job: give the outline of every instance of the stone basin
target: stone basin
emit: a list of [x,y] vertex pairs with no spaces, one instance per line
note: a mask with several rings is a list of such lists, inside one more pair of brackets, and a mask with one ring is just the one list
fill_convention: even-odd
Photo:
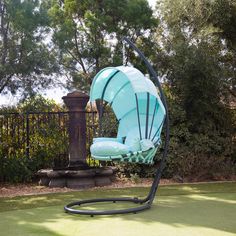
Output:
[[114,179],[115,177],[116,168],[112,167],[100,167],[98,168],[92,168],[80,170],[60,169],[61,170],[45,169],[39,170],[37,173],[40,179],[39,184],[44,186],[55,187],[66,187],[74,189],[80,189],[93,187],[97,186],[101,186],[110,185]]

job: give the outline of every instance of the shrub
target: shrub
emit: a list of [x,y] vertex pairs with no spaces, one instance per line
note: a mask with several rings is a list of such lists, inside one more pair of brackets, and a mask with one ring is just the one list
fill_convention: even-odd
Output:
[[[224,113],[225,115],[224,119],[228,119],[229,126],[227,125],[214,128],[210,121],[202,124],[197,132],[192,131],[192,124],[191,120],[187,119],[186,112],[182,107],[167,91],[170,116],[170,138],[169,149],[165,167],[163,173],[163,178],[170,178],[177,177],[180,179],[198,180],[228,178],[230,175],[235,174],[235,165],[236,161],[235,154],[236,149],[233,124],[236,124],[232,119],[235,118],[235,111],[228,110],[226,109]],[[118,163],[117,166],[120,172],[127,177],[130,177],[136,174],[140,177],[153,177],[156,172],[156,170],[159,166],[163,148],[161,147],[158,151],[155,158],[155,164],[152,166]],[[161,139],[164,140],[164,135]]]
[[[36,171],[43,168],[53,167],[55,160],[59,159],[66,162],[61,156],[66,153],[68,148],[68,138],[66,130],[67,128],[65,124],[66,120],[62,120],[59,122],[58,117],[47,117],[48,114],[39,114],[41,115],[29,114],[32,112],[46,112],[57,111],[60,107],[52,101],[45,99],[41,96],[37,96],[17,105],[16,107],[4,108],[1,109],[2,116],[0,120],[1,124],[0,141],[1,142],[0,149],[0,181],[17,182],[28,182],[34,180]],[[29,155],[27,155],[26,138],[27,117],[29,117],[29,131],[28,135],[29,141]],[[17,112],[20,114],[16,115],[6,114],[6,112]]]

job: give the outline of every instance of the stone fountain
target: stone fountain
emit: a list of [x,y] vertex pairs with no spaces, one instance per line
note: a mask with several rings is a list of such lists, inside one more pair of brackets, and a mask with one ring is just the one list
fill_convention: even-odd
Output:
[[62,98],[69,111],[69,124],[68,128],[69,138],[69,162],[68,166],[58,169],[43,169],[38,171],[37,173],[40,178],[39,184],[51,187],[62,187],[75,188],[77,189],[98,186],[110,185],[114,177],[115,169],[111,167],[89,167],[86,161],[86,114],[85,109],[89,99],[88,95],[80,91],[74,91],[76,92],[69,93]]

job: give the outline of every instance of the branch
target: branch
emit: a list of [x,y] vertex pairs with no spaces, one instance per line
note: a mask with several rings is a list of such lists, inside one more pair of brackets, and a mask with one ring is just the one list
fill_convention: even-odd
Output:
[[81,54],[80,54],[77,41],[77,33],[76,28],[74,34],[75,40],[75,44],[77,53],[79,57],[80,63],[82,67],[84,73],[87,74],[87,72],[84,65]]
[[90,68],[92,68],[95,64],[95,62],[93,63],[89,66],[88,67],[87,71],[88,70],[89,72]]
[[78,16],[79,22],[81,26],[82,28],[83,26],[83,31],[87,36],[89,40],[91,38],[91,36],[88,32],[85,25],[84,24],[79,15]]
[[71,52],[67,49],[66,48],[67,53],[69,53],[73,59],[77,61],[79,63],[80,63],[79,59]]
[[75,70],[79,73],[80,72],[77,68],[69,66],[61,62],[62,65],[66,68],[71,70]]
[[[66,48],[67,53],[71,55],[71,57],[79,63],[82,68],[84,73],[87,75],[88,74],[86,70],[83,70],[86,68],[83,68],[82,64],[81,66],[81,61],[71,52],[67,49]],[[60,62],[62,65],[69,69],[72,69],[77,71],[78,72],[82,72],[80,71],[76,68],[74,67],[66,66],[64,63]]]
[[226,86],[227,91],[234,97],[236,97],[236,92],[231,89],[227,87]]

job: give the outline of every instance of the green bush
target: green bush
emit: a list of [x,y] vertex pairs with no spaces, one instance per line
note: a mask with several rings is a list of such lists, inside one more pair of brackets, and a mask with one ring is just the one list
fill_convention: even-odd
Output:
[[[185,111],[181,107],[176,101],[169,99],[170,113],[170,129],[171,133],[170,138],[170,144],[166,167],[163,175],[167,177],[179,176],[183,179],[185,178],[198,179],[215,179],[221,176],[226,178],[235,173],[235,162],[234,158],[235,148],[233,137],[233,127],[229,125],[217,124],[214,126],[211,121],[206,121],[199,125],[199,126],[194,133],[192,127],[193,125],[191,120],[187,119]],[[224,119],[226,119],[230,125],[234,123],[230,120],[232,114],[230,110],[225,109],[224,114]],[[219,117],[223,115],[218,112]]]
[[[53,167],[55,162],[57,159],[61,161],[66,162],[63,158],[68,148],[68,139],[67,128],[64,120],[61,120],[60,125],[57,117],[51,117],[51,119],[46,118],[47,113],[36,116],[29,113],[34,112],[49,112],[63,110],[59,106],[52,101],[45,99],[41,96],[37,96],[17,105],[16,107],[2,108],[0,112],[3,114],[0,121],[1,122],[0,147],[0,180],[10,182],[28,182],[35,179],[35,173],[42,168],[49,168]],[[29,156],[26,155],[26,114],[27,112],[30,121],[29,125]],[[8,112],[17,112],[21,114],[16,116],[8,114],[5,114]]]
[[[210,121],[201,124],[198,131],[194,132],[192,129],[193,124],[191,120],[187,118],[186,113],[180,104],[172,97],[170,95],[169,91],[165,91],[167,92],[170,117],[170,138],[169,149],[165,167],[163,174],[163,178],[172,178],[178,177],[178,179],[199,180],[213,179],[228,178],[235,173],[236,167],[236,157],[235,159],[236,147],[234,137],[234,128],[232,126],[235,122],[231,120],[235,115],[235,111],[230,110],[225,108],[224,117],[230,125],[220,125],[216,128],[213,128]],[[160,163],[161,156],[163,151],[163,146],[158,151],[155,158],[155,164],[152,166],[148,166],[136,164],[132,164],[118,163],[117,166],[121,176],[124,175],[129,178],[136,174],[140,177],[153,177]],[[164,141],[164,134],[161,140]],[[217,115],[221,116],[221,112]]]
[[[170,145],[165,168],[163,173],[163,177],[168,178],[178,177],[180,179],[193,179],[197,180],[226,178],[235,173],[236,155],[235,141],[234,137],[235,127],[226,125],[223,122],[216,126],[209,121],[200,123],[197,131],[193,131],[193,123],[187,116],[183,106],[167,91],[168,101],[170,116]],[[61,132],[53,119],[51,122],[42,123],[38,129],[30,135],[30,157],[25,156],[25,147],[20,145],[15,137],[5,132],[1,132],[0,161],[0,181],[17,182],[34,181],[36,171],[42,168],[52,167],[56,157],[61,153],[65,153],[64,146],[68,141],[68,137],[62,137]],[[155,158],[155,162],[154,166],[125,163],[99,163],[103,165],[116,165],[118,169],[118,173],[121,177],[125,176],[134,180],[135,182],[138,178],[153,177],[160,164],[160,160],[164,147],[160,147]],[[117,130],[117,121],[112,111],[108,107],[104,113],[102,129],[102,136],[115,137]],[[94,125],[97,127],[95,133],[90,132],[87,138],[87,150],[89,155],[90,144],[94,135],[98,135],[98,119],[93,120],[90,116],[87,121],[89,126]],[[233,110],[224,110],[224,119],[228,119],[226,123],[235,124],[236,118],[236,112]],[[59,109],[52,104],[48,107],[48,100],[44,108],[42,97],[38,105],[38,109],[49,111]],[[26,101],[27,106],[20,106],[20,108],[11,108],[11,111],[19,111],[16,109],[22,109],[28,111],[32,110],[29,107],[38,101],[30,102]],[[10,132],[16,128],[13,123],[9,124]],[[162,138],[164,142],[164,135]]]

